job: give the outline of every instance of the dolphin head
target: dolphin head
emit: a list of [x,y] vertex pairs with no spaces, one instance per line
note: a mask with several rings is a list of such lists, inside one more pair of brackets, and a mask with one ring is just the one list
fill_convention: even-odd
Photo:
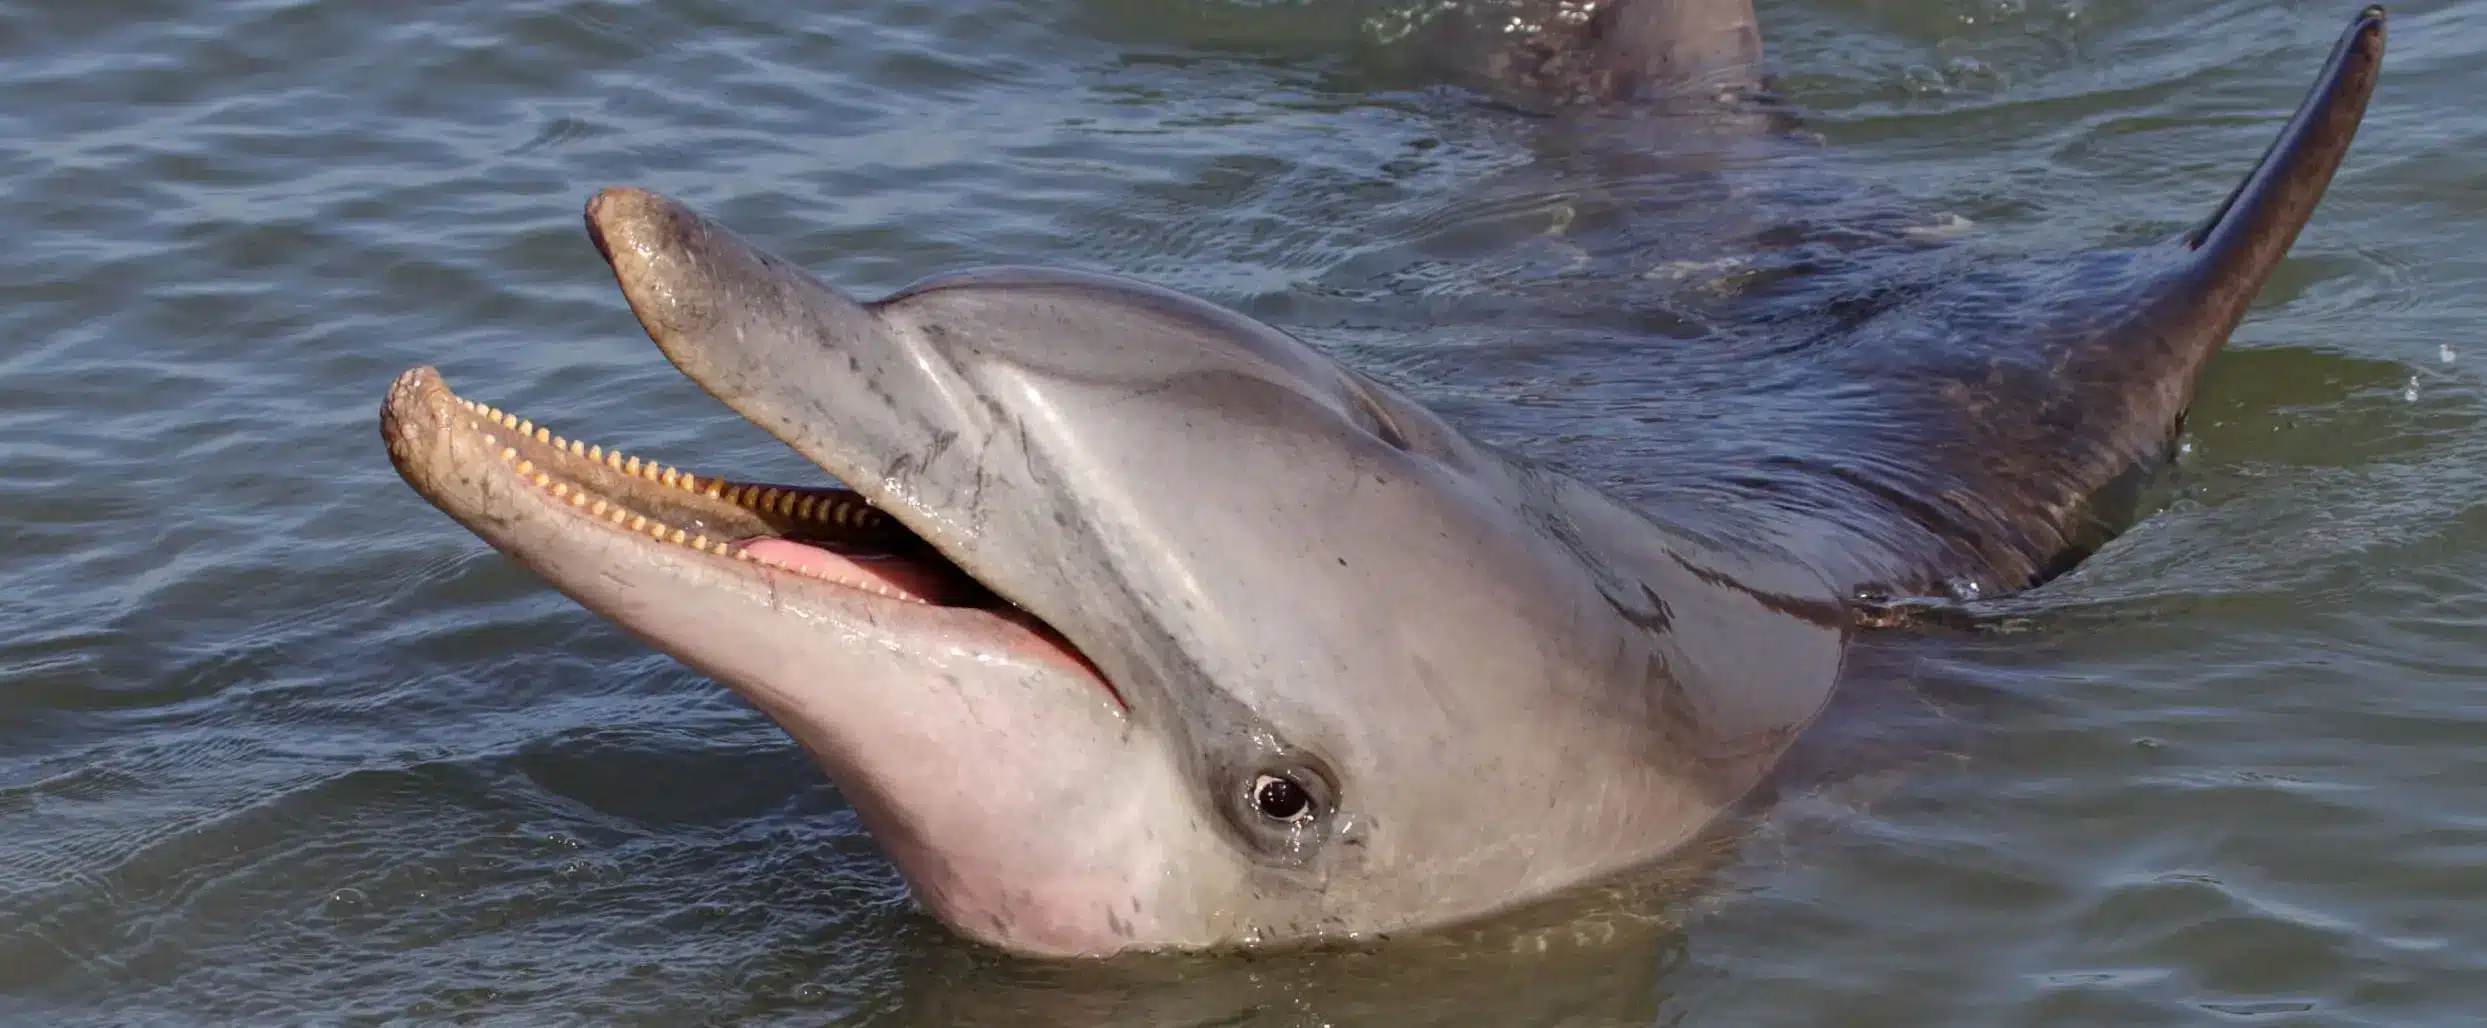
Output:
[[689,378],[843,482],[847,490],[771,486],[685,473],[588,447],[452,393],[429,368],[402,377],[383,410],[383,432],[401,474],[434,504],[586,606],[749,699],[821,762],[928,910],[963,934],[1023,953],[1061,955],[1353,938],[1474,917],[1637,863],[1688,837],[1749,788],[1831,689],[1845,629],[1826,586],[1670,533],[1575,483],[1519,465],[1470,441],[1422,407],[1265,325],[1185,295],[1111,277],[999,269],[932,280],[859,304],[662,196],[616,188],[589,202],[588,228],[651,339]]

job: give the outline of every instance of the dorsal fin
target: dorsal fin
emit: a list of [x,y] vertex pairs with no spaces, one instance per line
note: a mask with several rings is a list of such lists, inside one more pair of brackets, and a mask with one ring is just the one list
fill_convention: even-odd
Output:
[[2290,122],[2273,141],[2251,174],[2241,181],[2222,205],[2186,237],[2205,285],[2223,293],[2219,321],[2230,328],[2282,258],[2317,205],[2351,145],[2378,78],[2385,40],[2385,11],[2379,4],[2363,9],[2337,43],[2328,62]]
[[2166,457],[2202,367],[2227,337],[2311,214],[2344,156],[2375,85],[2384,48],[2384,12],[2373,6],[2359,13],[2298,111],[2231,197],[2200,228],[2155,246],[2008,263],[1934,255],[1938,275],[1892,287],[1833,280],[1794,288],[1833,294],[1799,296],[1795,331],[1812,339],[1759,359],[1748,369],[1756,387],[1704,428],[1670,442],[1666,469],[1629,493],[1664,519],[1794,554],[1855,594],[1989,596],[2028,587],[2067,569],[2123,526],[2119,493]]

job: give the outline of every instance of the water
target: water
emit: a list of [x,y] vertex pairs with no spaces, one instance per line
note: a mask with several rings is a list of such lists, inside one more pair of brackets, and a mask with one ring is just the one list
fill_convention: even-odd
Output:
[[[1935,715],[1869,715],[1850,743],[1906,751],[1895,769],[1805,790],[1725,838],[1655,917],[1585,902],[1554,918],[1361,955],[1062,968],[1019,963],[956,941],[922,916],[811,764],[739,702],[549,592],[422,503],[391,475],[373,427],[380,390],[404,366],[437,362],[464,392],[639,453],[790,478],[802,464],[676,377],[638,332],[578,225],[579,203],[611,182],[663,189],[859,292],[970,263],[1024,259],[1139,274],[1279,322],[1506,441],[1627,486],[1651,440],[1699,427],[1636,386],[1691,398],[1734,366],[1634,367],[1559,344],[1575,335],[1700,336],[1683,303],[1724,276],[1692,242],[1622,230],[1587,196],[1664,192],[1549,170],[1523,121],[1440,84],[1390,18],[1424,5],[1105,0],[433,3],[393,20],[368,3],[0,0],[0,834],[0,1014],[17,1023],[615,1023],[1371,1025],[2470,1024],[2487,1005],[2487,504],[2486,362],[2485,1],[2401,5],[2381,93],[2331,197],[2208,378],[2166,509],[2070,577],[1981,611],[1989,630],[1889,639],[1871,656]],[[2293,108],[2352,4],[2229,0],[1783,0],[1762,8],[1774,63],[1829,145],[1805,160],[1866,182],[1873,203],[1939,217],[1994,253],[2147,238],[2207,213]]]

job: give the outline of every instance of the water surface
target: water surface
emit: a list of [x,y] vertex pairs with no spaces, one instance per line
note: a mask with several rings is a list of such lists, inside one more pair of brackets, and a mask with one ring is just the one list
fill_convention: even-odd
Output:
[[[956,941],[920,914],[822,776],[748,707],[557,596],[422,503],[391,474],[373,427],[381,390],[405,366],[435,362],[463,392],[605,442],[687,463],[797,478],[802,462],[680,380],[644,340],[579,227],[579,203],[606,183],[659,188],[862,294],[970,263],[1034,261],[1134,274],[1238,307],[1394,381],[1493,438],[1629,490],[1739,369],[1699,357],[1726,250],[1623,217],[1668,199],[1666,182],[1549,159],[1541,126],[1445,83],[1402,32],[1424,4],[1133,0],[694,0],[429,3],[0,0],[0,727],[0,1014],[22,1023],[683,1023],[1099,1025],[2471,1025],[2487,1002],[2487,447],[2479,385],[2487,295],[2487,1],[2399,5],[2382,89],[2330,198],[2207,378],[2166,508],[2073,575],[1980,611],[1989,628],[1878,642],[1890,696],[1833,756],[1889,769],[1804,789],[1720,840],[1661,905],[1577,903],[1561,916],[1362,955],[1067,969],[1020,963]],[[2209,212],[2291,111],[2353,6],[2329,0],[1777,0],[1762,7],[1774,68],[1824,146],[1743,169],[1749,182],[1825,168],[1863,186],[1826,210],[1900,210],[1968,227],[1956,244],[1992,258],[2151,238]]]

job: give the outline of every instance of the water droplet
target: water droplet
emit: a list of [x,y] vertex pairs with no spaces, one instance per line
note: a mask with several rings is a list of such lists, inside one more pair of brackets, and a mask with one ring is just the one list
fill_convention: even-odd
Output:
[[330,905],[340,907],[358,907],[364,905],[367,901],[367,897],[361,890],[350,887],[335,890],[329,898]]
[[2409,379],[2403,391],[2403,397],[2406,402],[2415,403],[2419,397],[2419,387],[2420,381],[2418,377],[2413,375]]

